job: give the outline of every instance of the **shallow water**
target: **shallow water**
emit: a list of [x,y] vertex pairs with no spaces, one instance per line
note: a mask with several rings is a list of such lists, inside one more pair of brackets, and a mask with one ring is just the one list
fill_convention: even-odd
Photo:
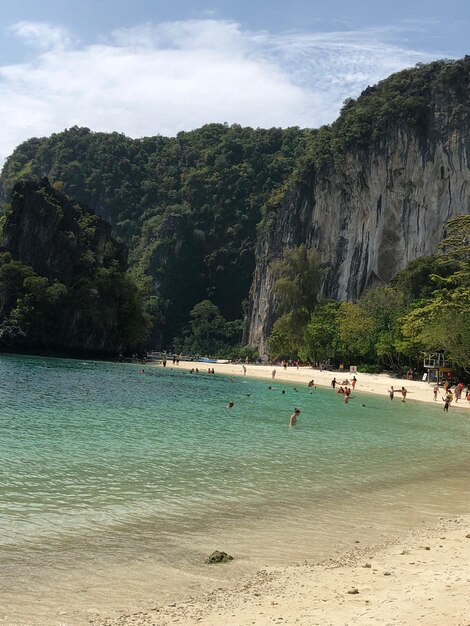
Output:
[[[208,584],[220,575],[200,565],[214,548],[225,549],[237,557],[236,565],[220,574],[225,579],[263,563],[284,563],[303,558],[323,558],[359,539],[378,542],[401,528],[444,514],[466,510],[470,472],[470,418],[453,407],[448,416],[437,406],[359,394],[346,406],[331,389],[310,389],[269,382],[150,367],[141,375],[139,366],[56,359],[0,356],[0,456],[0,557],[2,565],[0,619],[9,624],[86,623],[87,609],[105,610],[170,596],[176,587],[196,589],[201,579],[208,576]],[[288,420],[295,405],[302,409],[296,428],[289,429]],[[232,409],[224,408],[230,399],[236,403]]]

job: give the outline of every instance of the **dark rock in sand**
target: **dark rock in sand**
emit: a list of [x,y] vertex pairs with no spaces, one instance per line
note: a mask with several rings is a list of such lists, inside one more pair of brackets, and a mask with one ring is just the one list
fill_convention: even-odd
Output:
[[218,551],[216,550],[206,559],[206,563],[208,564],[221,563],[229,562],[229,561],[233,560],[233,557],[225,552]]

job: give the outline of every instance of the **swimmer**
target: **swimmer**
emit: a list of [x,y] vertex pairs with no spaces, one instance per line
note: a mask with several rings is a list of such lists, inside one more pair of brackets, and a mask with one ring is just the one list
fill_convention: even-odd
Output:
[[296,424],[297,418],[301,411],[299,410],[301,409],[295,408],[294,413],[290,416],[289,425],[291,427],[292,427]]
[[229,401],[229,402],[226,406],[226,408],[232,408],[234,406],[234,402],[233,401]]
[[285,390],[282,390],[282,394],[285,394]]
[[402,398],[402,403],[405,403],[406,401],[407,389],[402,386],[401,390]]

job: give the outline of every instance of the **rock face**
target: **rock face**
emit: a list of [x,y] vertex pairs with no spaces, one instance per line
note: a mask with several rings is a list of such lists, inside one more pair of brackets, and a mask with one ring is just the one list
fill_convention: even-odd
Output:
[[11,207],[3,228],[3,245],[12,255],[31,267],[40,275],[59,280],[67,286],[76,279],[76,273],[83,269],[84,252],[93,257],[90,261],[97,266],[108,266],[117,260],[121,270],[125,271],[127,260],[127,248],[111,236],[111,226],[87,208],[72,202],[63,194],[53,188],[46,178],[38,182],[23,181],[16,184],[12,192]]
[[15,185],[3,225],[3,238],[0,258],[0,347],[12,350],[71,353],[113,354],[139,345],[140,338],[146,327],[146,321],[142,313],[137,289],[126,273],[127,248],[111,236],[111,226],[83,205],[72,202],[44,179],[38,182],[20,182]]
[[435,108],[425,135],[419,136],[404,124],[395,127],[384,139],[365,150],[350,151],[343,156],[341,163],[328,164],[316,171],[313,167],[307,181],[290,189],[278,207],[274,228],[261,230],[257,250],[257,263],[251,290],[246,332],[246,342],[259,349],[261,354],[267,353],[267,338],[275,320],[275,305],[272,288],[274,279],[271,267],[272,261],[280,257],[284,248],[305,243],[316,248],[329,270],[323,287],[324,295],[329,298],[355,301],[366,288],[387,283],[414,258],[434,253],[443,235],[446,222],[450,217],[470,212],[470,136],[468,123],[457,128],[446,121],[445,105]]

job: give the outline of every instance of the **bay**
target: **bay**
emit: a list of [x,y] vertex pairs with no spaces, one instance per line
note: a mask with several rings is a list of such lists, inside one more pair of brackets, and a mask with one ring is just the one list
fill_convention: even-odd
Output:
[[[331,390],[206,374],[202,364],[198,375],[177,369],[144,366],[36,357],[2,356],[0,360],[0,557],[2,565],[2,595],[0,607],[2,623],[45,623],[65,607],[70,615],[60,623],[81,623],[91,606],[113,610],[154,597],[169,598],[179,584],[182,592],[197,587],[207,574],[204,558],[214,549],[226,549],[238,562],[229,570],[209,575],[211,580],[231,578],[265,564],[284,564],[300,558],[325,558],[357,541],[382,541],[404,527],[467,510],[470,469],[470,419],[454,407],[448,417],[440,407],[361,394],[346,404]],[[294,406],[302,409],[295,429],[287,426]]]

